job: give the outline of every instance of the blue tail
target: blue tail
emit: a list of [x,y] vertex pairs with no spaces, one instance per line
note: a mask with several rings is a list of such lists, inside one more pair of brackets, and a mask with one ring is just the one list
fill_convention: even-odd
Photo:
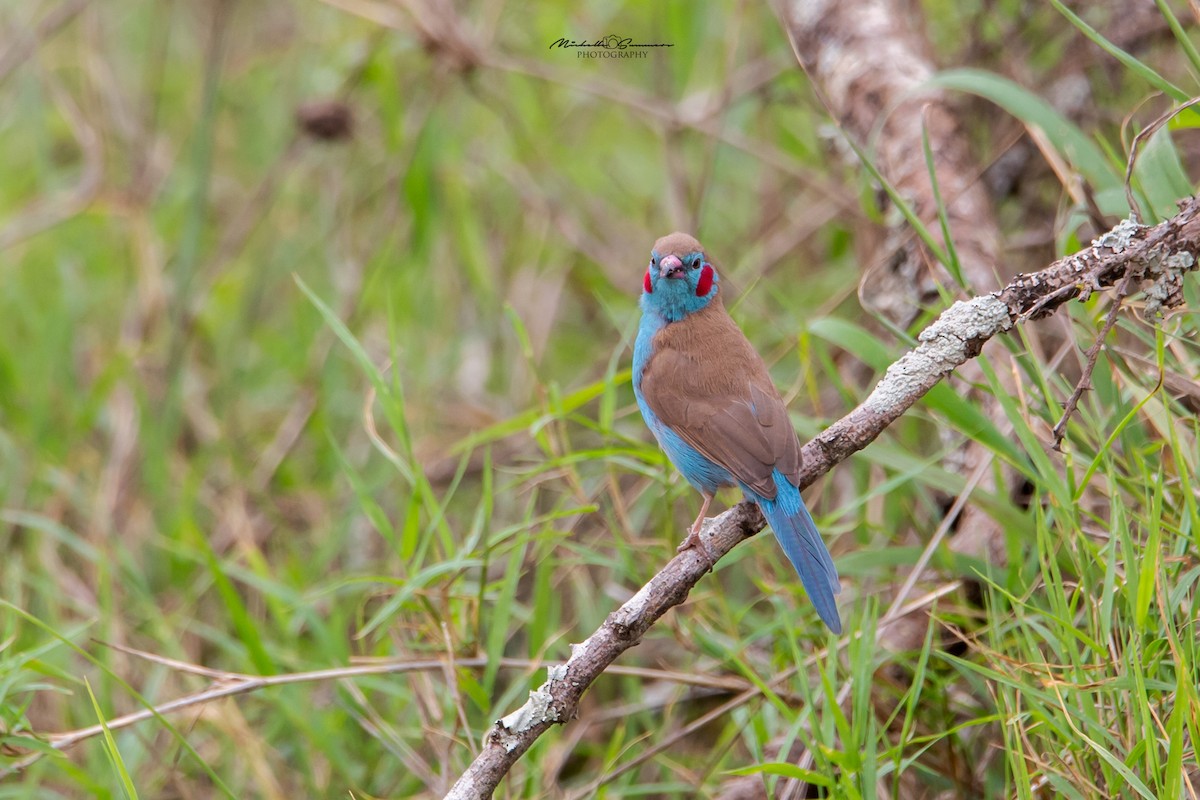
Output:
[[797,487],[793,486],[777,469],[774,474],[777,491],[775,500],[767,500],[748,490],[746,495],[758,503],[785,553],[798,573],[803,585],[820,617],[834,634],[842,634],[842,626],[834,597],[841,589],[837,572],[832,559],[805,505]]

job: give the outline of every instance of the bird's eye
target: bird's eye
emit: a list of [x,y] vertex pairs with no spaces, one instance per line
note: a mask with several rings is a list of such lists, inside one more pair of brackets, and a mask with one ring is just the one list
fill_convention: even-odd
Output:
[[699,268],[701,264],[701,259],[698,255],[693,257],[690,265],[690,269],[694,270]]

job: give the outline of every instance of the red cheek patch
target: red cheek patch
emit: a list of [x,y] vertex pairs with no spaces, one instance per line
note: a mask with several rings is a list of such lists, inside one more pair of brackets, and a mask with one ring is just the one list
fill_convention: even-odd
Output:
[[706,296],[712,288],[714,275],[712,267],[706,263],[702,269],[695,292],[698,297]]
[[644,276],[643,286],[646,293],[652,293],[653,289],[649,269]]

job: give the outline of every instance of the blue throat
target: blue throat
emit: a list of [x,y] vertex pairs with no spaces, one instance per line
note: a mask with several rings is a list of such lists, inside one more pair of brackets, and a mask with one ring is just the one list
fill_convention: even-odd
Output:
[[714,277],[713,286],[706,295],[696,296],[694,287],[687,281],[676,279],[658,279],[652,293],[642,293],[639,304],[643,312],[643,325],[647,316],[653,315],[659,318],[663,324],[679,321],[709,305],[718,293],[718,280]]
[[717,295],[719,279],[714,274],[712,288],[703,296],[696,296],[694,281],[653,277],[653,291],[642,293],[639,302],[642,313],[633,353],[633,387],[642,414],[661,443],[662,439],[659,429],[663,427],[644,401],[641,392],[641,382],[642,374],[654,349],[653,340],[658,331],[667,325],[679,321],[709,305]]

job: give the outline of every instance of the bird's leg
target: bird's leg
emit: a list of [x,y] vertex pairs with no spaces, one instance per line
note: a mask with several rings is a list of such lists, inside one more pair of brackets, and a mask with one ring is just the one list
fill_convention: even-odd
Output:
[[687,538],[677,547],[677,552],[682,552],[693,547],[698,547],[701,552],[708,560],[710,564],[714,561],[700,538],[700,533],[707,510],[713,498],[713,494],[703,493],[703,502],[699,514],[690,529]]

